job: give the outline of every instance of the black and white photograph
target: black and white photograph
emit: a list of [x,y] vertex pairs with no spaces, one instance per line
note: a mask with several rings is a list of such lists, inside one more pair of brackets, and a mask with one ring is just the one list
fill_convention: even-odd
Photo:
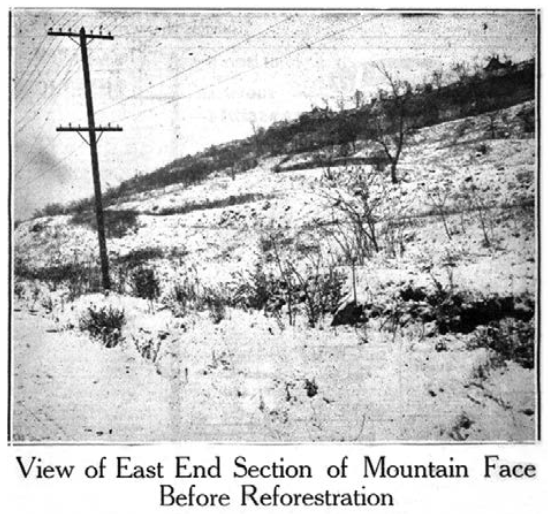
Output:
[[538,326],[539,242],[539,12],[535,10],[153,9],[18,8],[10,10],[11,293],[9,359],[9,443],[150,443],[173,442],[287,443],[533,443],[540,438]]

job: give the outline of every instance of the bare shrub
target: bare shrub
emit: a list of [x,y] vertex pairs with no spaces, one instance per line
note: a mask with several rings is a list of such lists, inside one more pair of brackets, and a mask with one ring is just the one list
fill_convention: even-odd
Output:
[[407,243],[415,237],[415,231],[411,231],[411,218],[406,207],[400,197],[391,198],[389,197],[384,199],[379,210],[379,240],[382,241],[382,249],[389,257],[393,258],[402,257],[405,251]]
[[452,240],[453,230],[449,224],[448,220],[449,204],[452,195],[450,190],[442,185],[436,185],[429,188],[427,192],[427,205],[431,207],[434,214],[438,216],[441,220],[446,234],[449,240]]
[[157,358],[162,346],[162,341],[167,337],[167,333],[162,333],[155,335],[143,333],[140,333],[138,337],[131,335],[135,347],[137,351],[144,359],[156,362]]
[[312,245],[297,245],[304,254],[303,264],[300,268],[296,265],[297,257],[291,252],[282,254],[279,243],[280,234],[274,233],[270,235],[271,241],[269,247],[272,254],[276,269],[276,273],[265,273],[261,267],[256,271],[254,292],[259,293],[264,305],[274,306],[274,310],[278,310],[285,304],[290,326],[295,324],[296,315],[302,306],[310,327],[314,327],[325,314],[334,312],[338,306],[342,296],[342,288],[346,280],[345,274],[335,268],[334,264],[328,264],[318,242]]
[[282,305],[285,304],[287,307],[287,313],[290,326],[295,324],[297,296],[297,289],[292,275],[287,265],[287,261],[281,257],[279,243],[276,238],[279,237],[279,234],[271,234],[271,245],[279,275],[280,291],[283,296]]
[[483,236],[483,245],[487,248],[491,247],[494,239],[494,232],[492,208],[494,207],[493,203],[486,200],[485,198],[474,184],[469,185],[465,183],[461,188],[459,195],[463,207],[462,208],[476,213],[478,217]]
[[[244,277],[241,273],[237,277],[240,283],[236,288],[234,295],[234,300],[236,304],[244,307],[259,310],[264,309],[268,311],[276,307],[276,303],[280,307],[278,295],[280,295],[281,285],[280,280],[276,278],[273,272],[265,270],[265,262],[261,258],[255,265],[251,273]],[[271,251],[270,242],[266,251]]]
[[389,256],[395,258],[404,254],[407,242],[415,236],[415,233],[408,230],[411,225],[409,218],[405,215],[401,216],[387,218],[383,226],[382,233],[384,244],[384,249]]
[[196,277],[189,274],[187,274],[178,282],[174,286],[171,293],[170,298],[171,309],[175,315],[182,316],[186,315],[197,304],[199,296],[199,284]]
[[116,308],[112,306],[97,306],[93,305],[88,308],[86,313],[79,319],[80,330],[88,332],[92,338],[100,340],[106,348],[112,348],[118,345],[122,338],[122,328],[126,321],[124,310]]
[[158,278],[157,277],[154,268],[141,266],[132,271],[131,280],[133,292],[137,297],[153,301],[159,296],[160,291]]
[[226,307],[233,305],[234,301],[231,294],[209,286],[203,285],[193,269],[175,284],[168,296],[167,301],[173,313],[177,316],[185,316],[192,311],[209,311],[210,316],[212,321],[216,324],[226,318]]
[[349,167],[337,172],[333,172],[330,179],[325,181],[325,187],[321,194],[328,200],[334,212],[333,223],[328,231],[342,251],[349,263],[354,261],[359,264],[363,264],[372,254],[380,251],[378,225],[385,196],[385,190],[383,178],[380,173],[364,167],[353,168]]
[[297,286],[298,292],[298,298],[304,300],[305,313],[310,327],[314,327],[325,314],[334,312],[338,306],[342,297],[342,288],[346,280],[345,275],[333,267],[323,270],[324,266],[321,256],[318,255],[309,257],[305,273],[301,273],[289,259],[286,263],[288,267],[288,274],[294,278],[292,282]]
[[210,317],[214,324],[217,324],[226,318],[228,299],[218,291],[211,288],[206,288],[202,300],[204,306],[208,309]]

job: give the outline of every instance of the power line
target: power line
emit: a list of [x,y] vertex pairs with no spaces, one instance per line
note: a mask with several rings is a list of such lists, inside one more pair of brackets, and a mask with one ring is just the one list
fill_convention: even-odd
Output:
[[138,36],[143,37],[150,37],[142,35],[145,34],[161,31],[167,30],[171,28],[180,26],[182,22],[178,21],[179,22],[166,26],[153,28],[136,32],[127,33],[118,35],[117,32],[117,38],[119,37],[123,38],[128,37],[134,37]]
[[[25,129],[27,125],[35,119],[46,104],[50,102],[63,86],[69,82],[78,70],[76,68],[71,71],[70,68],[58,85],[38,109],[35,115],[17,130],[19,132]],[[19,166],[15,173],[16,176],[19,176],[26,171],[34,164],[41,154],[41,150],[31,153],[31,157],[23,164]],[[75,150],[64,157],[55,165],[48,168],[33,178],[31,182],[34,182],[49,172],[55,169],[73,155],[77,151]],[[36,140],[42,140],[44,133],[44,127],[48,120],[46,116],[39,129],[40,133]],[[49,140],[49,144],[52,145],[60,134],[55,132],[55,136]],[[72,56],[65,61],[65,64],[58,73],[62,73],[62,69],[70,63]],[[93,49],[89,51],[90,57],[93,53]],[[81,17],[78,23],[82,21]],[[117,26],[121,24],[118,22]]]
[[21,81],[24,80],[25,74],[29,69],[39,52],[47,38],[46,34],[43,39],[41,41],[29,60],[26,67],[20,75],[20,76],[15,79],[16,84],[15,87],[20,87]]
[[[49,51],[54,45],[53,41],[44,52],[36,65],[27,79],[23,85],[22,83],[19,92],[20,99],[23,100],[26,95],[31,91],[35,83],[38,79],[41,71],[40,66],[47,55]],[[45,68],[55,53],[56,49],[54,48],[48,59],[44,64],[42,68]],[[70,16],[64,23],[64,24],[68,23],[72,16]],[[59,19],[58,24],[61,25],[63,24]],[[57,47],[61,44],[57,41]],[[77,13],[74,17],[78,17]]]
[[289,20],[292,16],[288,16],[282,20],[248,37],[241,41],[224,49],[173,75],[161,81],[151,85],[140,91],[126,97],[104,108],[97,110],[97,113],[103,112],[129,100],[137,97],[153,89],[185,74],[198,67],[213,60],[221,55],[226,53],[234,49],[252,39],[270,30],[284,22]]
[[[20,173],[24,171],[34,163],[40,154],[40,150],[34,154],[34,158],[28,160],[25,164],[20,166],[16,172],[16,174]],[[78,70],[75,68],[71,71],[69,71],[70,75],[66,79],[66,80],[61,82],[51,96],[52,98],[63,86],[69,82]],[[48,120],[47,116],[46,116],[39,128],[40,133],[37,140],[40,140],[44,133],[43,130]],[[56,140],[59,135],[57,132],[54,137],[50,139],[50,145]],[[24,127],[20,127],[19,131],[22,131],[27,126],[29,122],[27,122]],[[93,51],[89,51],[89,56],[93,55]],[[33,117],[36,118],[38,113]],[[49,111],[51,111],[51,107]]]
[[[33,63],[34,59],[35,59],[47,38],[47,34],[46,34],[32,55],[32,56],[28,62],[27,65],[24,70],[18,78],[17,80],[19,83],[19,87],[21,84],[21,79],[22,81],[25,74],[30,68],[30,67]],[[62,18],[58,21],[59,24]],[[31,36],[34,37],[38,37],[36,36]]]
[[[57,77],[62,77],[63,72],[67,71],[61,79],[57,86],[53,88],[49,94],[44,97],[42,102],[37,108],[35,105],[31,105],[27,111],[18,119],[17,123],[22,125],[16,130],[21,131],[39,115],[41,110],[49,103],[51,102],[62,86],[66,84],[72,77],[76,73],[77,69],[70,69],[70,65],[73,58],[78,49],[75,49],[74,53],[66,60],[57,73]],[[25,118],[36,108],[35,114],[24,123]]]
[[[58,84],[49,94],[44,97],[42,102],[36,109],[35,105],[31,105],[27,111],[17,120],[16,124],[20,124],[16,132],[21,132],[40,115],[43,108],[50,103],[61,88],[70,81],[76,72],[76,70],[70,71],[69,66],[73,56],[72,54],[65,61],[59,70],[56,75],[56,79],[62,76],[62,74],[67,68],[67,71]],[[35,108],[36,110],[34,114],[26,122],[25,119]],[[43,121],[42,126],[46,123]],[[83,21],[81,17],[79,21]]]
[[[19,91],[16,90],[16,93],[20,100],[23,100],[24,98],[32,88],[40,74],[40,66],[48,54],[50,50],[54,45],[52,42],[44,51],[36,65],[28,76],[24,83],[20,84]],[[55,52],[54,48],[50,55],[50,59]]]
[[374,15],[367,19],[363,19],[357,23],[338,31],[332,32],[323,37],[316,40],[314,42],[308,43],[282,55],[271,59],[260,65],[228,77],[218,82],[208,85],[184,95],[170,99],[158,106],[154,106],[122,118],[118,121],[123,121],[143,114],[171,104],[187,98],[194,95],[240,77],[256,70],[270,65],[274,63],[285,59],[301,51],[311,48],[313,45],[331,38],[372,20],[381,15]]

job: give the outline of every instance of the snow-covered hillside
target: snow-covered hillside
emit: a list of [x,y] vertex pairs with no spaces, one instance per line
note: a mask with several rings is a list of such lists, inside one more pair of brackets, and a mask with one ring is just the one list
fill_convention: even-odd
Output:
[[[406,147],[398,168],[401,183],[391,184],[388,174],[367,166],[344,165],[287,171],[280,165],[310,158],[303,155],[264,157],[254,169],[232,176],[222,170],[195,186],[174,186],[137,194],[109,207],[113,221],[120,215],[119,224],[107,240],[115,288],[106,296],[98,292],[97,237],[87,218],[69,215],[35,219],[20,224],[15,231],[14,402],[14,435],[21,440],[131,440],[146,439],[262,441],[481,440],[534,440],[536,423],[535,333],[536,257],[536,141],[521,131],[517,114],[534,105],[528,102],[497,113],[505,130],[491,136],[489,115],[445,123],[420,130]],[[101,346],[102,337],[88,338],[81,320],[104,307],[124,314],[114,349]],[[115,393],[123,398],[131,394],[117,418],[98,399]],[[351,208],[369,230],[361,242],[370,246],[358,252]],[[156,284],[150,298],[140,298],[136,269]],[[42,364],[52,378],[31,382],[30,377]],[[85,419],[71,415],[73,406],[94,409]],[[354,157],[366,155],[372,145],[359,140]],[[83,375],[89,386],[82,387],[78,368],[94,363]],[[50,414],[30,416],[28,410]]]

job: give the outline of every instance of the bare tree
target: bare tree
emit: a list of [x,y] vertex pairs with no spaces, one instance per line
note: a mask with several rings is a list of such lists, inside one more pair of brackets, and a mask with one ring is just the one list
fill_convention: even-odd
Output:
[[409,107],[409,101],[412,95],[412,89],[409,82],[396,79],[386,68],[383,64],[375,64],[375,68],[381,73],[388,83],[389,92],[379,92],[378,99],[373,110],[374,132],[374,138],[382,147],[391,167],[391,180],[394,184],[398,183],[397,168],[400,157],[408,136],[414,130],[412,113]]

